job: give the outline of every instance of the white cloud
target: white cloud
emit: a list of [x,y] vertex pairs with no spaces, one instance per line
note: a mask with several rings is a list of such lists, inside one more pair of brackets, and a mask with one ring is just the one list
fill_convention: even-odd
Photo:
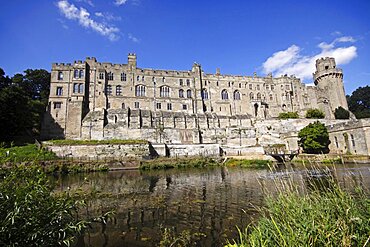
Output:
[[128,0],[115,0],[114,4],[118,6],[124,5]]
[[108,12],[103,13],[101,12],[95,12],[95,16],[102,18],[108,21],[120,21],[121,19],[121,17],[117,16],[115,16],[112,14]]
[[302,49],[294,44],[285,50],[279,51],[275,53],[264,62],[262,66],[264,73],[273,73],[277,75],[287,74],[290,75],[295,75],[303,80],[308,80],[312,79],[312,74],[315,70],[315,64],[316,60],[322,57],[334,57],[338,65],[349,63],[351,61],[357,56],[357,47],[353,45],[349,46],[342,47],[338,47],[338,43],[353,43],[357,41],[352,36],[343,36],[335,39],[332,43],[323,42],[317,45],[322,50],[317,54],[309,56],[305,56],[301,54]]
[[132,41],[136,43],[139,43],[141,41],[139,39],[135,37],[130,33],[128,34],[128,38]]
[[63,15],[68,19],[73,20],[77,20],[81,26],[85,27],[86,28],[90,28],[96,32],[104,36],[109,38],[112,41],[116,40],[119,38],[118,34],[120,30],[116,27],[110,26],[104,23],[100,23],[92,19],[91,20],[90,14],[86,9],[82,8],[83,7],[78,8],[74,5],[69,3],[67,0],[57,1],[57,6]]
[[92,1],[90,0],[77,0],[77,2],[84,2],[93,7],[94,7],[94,5]]

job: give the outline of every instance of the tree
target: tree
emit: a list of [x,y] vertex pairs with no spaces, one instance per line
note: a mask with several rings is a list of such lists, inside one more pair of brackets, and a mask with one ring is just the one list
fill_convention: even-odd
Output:
[[334,114],[336,119],[349,119],[350,115],[349,111],[340,106],[337,109],[336,107]]
[[303,149],[305,153],[314,154],[324,153],[328,153],[329,152],[329,148],[328,147],[330,143],[329,136],[328,132],[324,124],[323,124],[318,121],[315,122],[310,124],[299,131],[298,136],[299,140],[298,142],[299,144]]
[[351,96],[348,97],[348,103],[349,109],[356,117],[357,118],[369,118],[370,116],[370,86],[366,86],[364,87],[360,87],[353,92]]
[[289,119],[293,118],[294,119],[299,118],[299,116],[297,112],[283,112],[279,114],[278,118],[281,119]]
[[2,90],[2,89],[7,87],[10,86],[12,81],[11,80],[8,76],[5,76],[5,73],[3,69],[1,67],[0,70],[0,90]]
[[324,112],[323,112],[319,109],[308,109],[305,115],[306,118],[311,119],[323,119],[325,116]]

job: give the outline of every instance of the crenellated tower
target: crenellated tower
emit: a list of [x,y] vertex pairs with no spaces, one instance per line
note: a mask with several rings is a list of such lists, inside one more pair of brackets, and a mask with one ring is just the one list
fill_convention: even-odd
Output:
[[326,118],[334,119],[334,110],[340,106],[347,110],[348,110],[348,106],[345,94],[343,80],[343,74],[342,69],[337,68],[336,65],[335,59],[327,57],[325,58],[321,58],[316,60],[316,70],[313,76],[314,82],[317,87],[317,99],[318,105],[321,110],[325,112]]

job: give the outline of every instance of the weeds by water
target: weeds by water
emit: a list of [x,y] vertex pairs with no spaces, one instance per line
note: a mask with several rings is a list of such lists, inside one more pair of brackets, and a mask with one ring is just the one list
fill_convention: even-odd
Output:
[[221,164],[219,160],[217,159],[202,157],[198,157],[196,158],[162,158],[150,160],[142,161],[140,164],[140,169],[145,170],[163,169],[178,168],[200,168],[217,166]]
[[59,158],[55,155],[55,153],[48,151],[44,149],[38,149],[38,147],[34,144],[29,144],[24,146],[4,147],[0,147],[0,163],[14,162],[12,163],[27,161],[52,160],[55,160]]
[[[278,191],[277,195],[267,194],[266,205],[260,209],[261,217],[256,224],[250,226],[243,231],[239,231],[240,239],[225,246],[232,247],[257,246],[365,246],[370,243],[370,200],[363,188],[357,187],[351,192],[345,191],[335,180],[333,176],[324,173],[324,179],[307,179],[309,191],[302,192],[296,187],[291,179],[284,181],[277,181]],[[316,169],[307,172],[315,174],[319,174],[320,170]]]
[[272,164],[272,162],[268,160],[259,160],[253,159],[255,160],[234,159],[229,159],[225,162],[225,166],[231,167],[238,166],[236,167],[249,168],[253,168],[262,169],[269,168]]

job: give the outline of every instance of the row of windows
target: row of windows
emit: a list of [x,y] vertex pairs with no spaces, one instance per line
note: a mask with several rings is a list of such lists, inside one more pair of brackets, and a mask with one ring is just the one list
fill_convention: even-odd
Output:
[[[81,70],[75,69],[73,74],[73,78],[77,79],[78,78],[83,78],[84,76],[84,70]],[[64,76],[63,72],[61,71],[59,71],[57,77],[58,80],[63,80]]]
[[[172,103],[167,103],[166,105],[166,109],[170,111],[171,109],[172,111]],[[156,103],[156,109],[161,110],[162,108],[162,103],[158,103],[160,102]],[[140,109],[140,103],[138,102],[134,102],[134,108],[138,109],[139,107]],[[186,104],[182,104],[182,108],[183,110],[187,110],[188,109],[188,105]],[[122,109],[125,109],[125,103],[121,103],[123,104],[121,105]],[[108,103],[108,108],[110,108],[110,103]],[[164,102],[163,104],[165,104]],[[55,103],[54,104],[55,106]]]

